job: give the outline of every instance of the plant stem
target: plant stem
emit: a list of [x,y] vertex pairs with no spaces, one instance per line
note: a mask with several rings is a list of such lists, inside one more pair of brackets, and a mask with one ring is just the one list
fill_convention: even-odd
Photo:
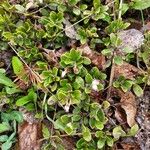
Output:
[[122,12],[122,8],[123,0],[120,0],[119,8],[118,19],[121,19]]
[[112,61],[112,65],[111,69],[109,82],[107,94],[107,98],[106,99],[108,100],[110,98],[112,86],[114,77],[115,66],[114,59],[114,55],[113,53]]
[[141,10],[140,9],[141,14],[143,27],[144,27],[145,24],[144,19],[143,11]]

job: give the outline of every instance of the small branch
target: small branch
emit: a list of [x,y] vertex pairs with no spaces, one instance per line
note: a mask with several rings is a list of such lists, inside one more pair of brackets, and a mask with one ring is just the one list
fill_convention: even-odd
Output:
[[[80,133],[76,133],[72,135],[65,134],[59,135],[55,135],[51,136],[51,138],[62,137],[75,136],[82,136],[84,134]],[[97,133],[95,132],[91,132],[91,135],[95,135]]]
[[41,82],[42,80],[41,78],[40,75],[30,68],[23,58],[21,57],[15,49],[9,41],[8,44],[11,48],[17,55],[20,59],[32,73],[38,77]]
[[114,56],[113,54],[112,61],[112,65],[111,70],[109,83],[108,87],[107,96],[107,100],[110,98],[112,86],[114,77],[115,65],[114,60]]
[[123,0],[120,0],[119,8],[118,19],[121,19],[122,12],[122,8]]

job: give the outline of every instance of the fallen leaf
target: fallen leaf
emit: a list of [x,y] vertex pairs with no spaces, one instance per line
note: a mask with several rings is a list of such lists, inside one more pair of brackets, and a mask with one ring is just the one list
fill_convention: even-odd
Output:
[[118,121],[119,123],[124,124],[126,121],[126,115],[125,115],[123,110],[122,112],[122,108],[118,107],[117,107],[115,111],[115,117]]
[[143,26],[141,30],[144,32],[145,31],[150,31],[150,22],[147,22],[147,24]]
[[85,45],[83,45],[77,48],[82,52],[82,54],[90,59],[93,65],[97,66],[99,69],[104,69],[106,61],[105,58],[106,57],[102,55],[102,54],[92,50],[90,48],[86,43]]
[[129,143],[131,144],[127,143],[121,143],[122,146],[124,150],[140,150],[139,146],[135,143]]
[[65,26],[65,32],[66,36],[67,36],[71,39],[76,39],[76,32],[73,25],[72,25],[66,18],[64,22]]
[[134,124],[135,126],[136,121],[135,123],[135,118],[137,110],[136,102],[135,97],[132,93],[133,92],[125,92],[127,93],[123,93],[121,96],[121,107],[125,110],[127,119],[128,126],[129,125],[131,128]]
[[114,74],[114,78],[118,78],[119,76],[123,76],[127,79],[131,79],[132,80],[138,75],[142,73],[138,68],[128,63],[124,62],[123,63],[122,65],[115,65]]
[[39,140],[41,137],[41,124],[39,123],[35,123],[31,124],[25,121],[24,123],[18,126],[18,135],[19,139],[18,144],[18,149],[21,150],[40,150],[41,148],[40,149],[40,144]]

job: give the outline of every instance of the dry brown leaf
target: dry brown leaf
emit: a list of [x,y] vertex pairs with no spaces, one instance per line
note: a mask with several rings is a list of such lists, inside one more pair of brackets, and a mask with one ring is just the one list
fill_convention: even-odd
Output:
[[141,70],[132,65],[128,63],[124,62],[123,63],[122,65],[115,65],[114,74],[114,78],[118,78],[119,76],[123,76],[127,79],[134,79],[137,75],[143,73],[140,71]]
[[121,143],[122,146],[124,150],[140,150],[139,146],[135,143]]
[[118,121],[118,122],[122,124],[126,123],[126,116],[122,110],[122,108],[118,107],[117,107],[115,111],[115,117]]
[[135,123],[135,118],[137,110],[136,102],[135,97],[132,93],[133,92],[127,92],[121,95],[121,107],[125,110],[127,118],[127,122],[130,127],[132,127],[136,122]]
[[35,123],[31,124],[27,122],[22,123],[24,124],[18,126],[18,133],[19,141],[18,146],[19,148],[17,149],[22,150],[40,150],[40,144],[39,140],[41,137],[41,124],[39,123]]
[[62,142],[62,143],[65,148],[65,150],[74,150],[75,148],[75,142],[72,137],[63,137]]
[[93,64],[99,68],[102,69],[104,69],[106,61],[105,58],[106,57],[102,55],[102,54],[92,50],[90,48],[87,44],[83,45],[77,48],[82,52],[82,54],[90,59],[92,63]]
[[72,25],[66,18],[64,22],[65,26],[65,32],[66,36],[67,36],[71,39],[76,39],[76,34],[77,34],[75,30],[73,25]]

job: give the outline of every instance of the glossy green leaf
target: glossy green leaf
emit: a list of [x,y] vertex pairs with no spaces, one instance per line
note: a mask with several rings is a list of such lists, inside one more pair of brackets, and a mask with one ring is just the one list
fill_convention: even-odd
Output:
[[106,140],[104,138],[100,138],[97,143],[97,147],[100,149],[102,149],[104,147],[105,143]]
[[16,75],[18,75],[22,73],[23,73],[24,69],[24,67],[22,62],[17,56],[13,56],[12,60],[12,64],[13,70]]
[[115,139],[119,139],[121,137],[126,135],[125,130],[124,132],[121,126],[118,126],[114,128],[113,131],[113,135]]
[[82,126],[82,134],[84,139],[89,142],[90,140],[91,142],[92,135],[91,137],[91,133],[89,129],[90,128],[88,128],[83,125]]
[[124,64],[123,63],[123,60],[121,56],[115,56],[114,59],[115,64],[120,65]]
[[133,90],[135,94],[139,97],[143,95],[143,90],[138,84],[134,84],[133,86]]
[[133,0],[132,3],[130,3],[132,7],[133,8],[137,10],[142,10],[146,9],[150,7],[150,1],[148,0]]
[[107,135],[106,141],[108,146],[112,147],[114,143],[114,141],[112,137],[108,136]]
[[44,138],[46,139],[50,138],[50,132],[47,127],[43,124],[42,125],[42,133]]
[[85,77],[85,79],[86,83],[91,84],[93,80],[92,76],[88,73]]
[[2,73],[0,73],[0,84],[2,84],[6,86],[13,87],[16,85],[12,82],[12,80],[7,77]]
[[33,91],[31,90],[28,94],[27,96],[22,97],[16,101],[16,105],[18,106],[22,106],[30,102],[35,102],[37,99],[37,94]]
[[0,138],[0,142],[6,142],[8,139],[9,138],[8,135],[1,135]]
[[8,123],[3,122],[1,123],[0,124],[0,133],[2,133],[6,131],[9,131],[11,128]]
[[136,123],[135,125],[131,127],[132,128],[128,131],[127,135],[130,136],[135,136],[137,133],[139,129],[139,127]]

